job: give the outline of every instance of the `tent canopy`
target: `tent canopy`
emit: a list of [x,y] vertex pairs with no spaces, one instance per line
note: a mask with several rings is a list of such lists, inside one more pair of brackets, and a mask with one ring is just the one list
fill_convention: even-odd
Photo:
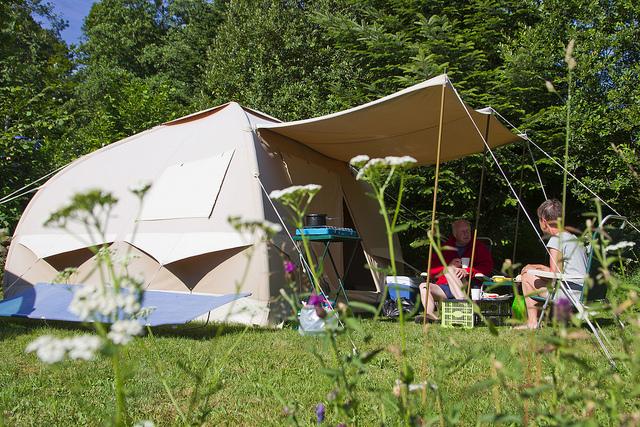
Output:
[[356,155],[365,154],[371,157],[399,156],[408,155],[413,157],[422,165],[436,164],[438,132],[442,91],[444,85],[444,104],[441,161],[452,160],[483,151],[484,147],[481,134],[487,134],[488,145],[492,148],[522,140],[519,136],[512,133],[491,114],[472,110],[461,101],[447,76],[441,75],[375,101],[344,111],[316,118],[285,123],[262,123],[257,128],[260,137],[268,143],[283,137],[295,140],[330,158],[347,162]]

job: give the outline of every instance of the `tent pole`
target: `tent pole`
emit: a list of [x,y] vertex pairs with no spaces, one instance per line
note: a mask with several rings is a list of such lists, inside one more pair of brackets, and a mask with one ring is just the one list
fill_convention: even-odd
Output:
[[[483,147],[483,157],[479,192],[475,218],[474,231],[472,243],[472,250],[470,262],[469,279],[469,285],[467,289],[467,296],[469,295],[473,278],[473,271],[475,256],[477,237],[483,192],[486,169],[486,162],[487,152],[486,147]],[[485,131],[484,140],[489,141],[489,132],[491,115],[488,115]]]
[[[434,183],[433,197],[430,230],[429,234],[432,242],[434,238],[438,187],[439,178],[440,160],[443,125],[445,93],[446,85],[449,81],[447,76],[442,86],[440,109],[439,117],[438,136],[436,159],[436,165]],[[430,242],[427,263],[426,291],[425,308],[425,314],[423,324],[426,325],[427,320],[426,311],[429,304],[430,296],[430,278],[429,274],[431,270],[433,251],[433,246]]]

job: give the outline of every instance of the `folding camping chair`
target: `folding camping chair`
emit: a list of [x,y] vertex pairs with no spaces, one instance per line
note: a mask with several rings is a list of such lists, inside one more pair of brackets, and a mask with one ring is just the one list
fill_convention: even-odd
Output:
[[[589,302],[603,302],[608,303],[606,296],[607,288],[605,284],[598,283],[596,277],[598,270],[594,257],[594,249],[592,244],[587,249],[587,269],[589,276],[592,280],[593,286],[586,292],[587,287],[586,283],[582,288],[576,302],[581,305],[586,315],[592,314],[586,304]],[[568,277],[559,273],[554,281],[552,291],[548,293],[546,297],[538,296],[531,296],[533,300],[544,303],[541,314],[538,319],[537,327],[540,328],[549,303],[554,300],[560,286],[565,283],[572,280]],[[622,216],[614,215],[608,215],[602,220],[598,229],[593,232],[592,241],[594,241],[600,237],[600,230],[604,230],[604,228],[610,221],[620,221],[619,227],[615,230],[620,231],[624,230],[627,223],[627,218]],[[623,329],[624,325],[617,315],[613,314],[616,320]]]

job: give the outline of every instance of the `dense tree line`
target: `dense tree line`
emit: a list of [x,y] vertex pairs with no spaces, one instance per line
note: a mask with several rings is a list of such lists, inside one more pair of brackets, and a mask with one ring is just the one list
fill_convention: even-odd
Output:
[[[285,120],[306,118],[362,104],[446,71],[467,102],[474,107],[492,106],[554,156],[562,157],[568,83],[563,49],[571,38],[576,41],[572,97],[570,170],[615,207],[638,219],[640,199],[637,165],[640,130],[640,5],[637,1],[511,0],[310,0],[102,0],[94,4],[83,26],[84,36],[78,46],[68,46],[59,38],[64,22],[41,0],[8,0],[0,3],[0,115],[3,127],[0,136],[0,196],[4,196],[41,175],[102,146],[175,117],[232,100]],[[443,221],[455,216],[474,216],[482,157],[478,155],[444,165],[440,207]],[[490,166],[480,225],[482,233],[493,237],[501,254],[509,257],[516,215],[515,201],[499,175]],[[425,236],[433,181],[433,167],[416,170],[409,183],[404,215],[411,225],[404,239],[407,244]],[[543,198],[529,154],[521,145],[497,151],[531,212]],[[551,196],[560,196],[561,171],[534,149],[534,157]],[[588,192],[571,182],[570,212],[575,225],[581,225],[580,213],[595,209]],[[13,227],[29,198],[25,197],[0,205],[0,225]],[[417,250],[408,258],[417,261],[423,250]],[[544,81],[552,82],[556,92],[548,92]]]

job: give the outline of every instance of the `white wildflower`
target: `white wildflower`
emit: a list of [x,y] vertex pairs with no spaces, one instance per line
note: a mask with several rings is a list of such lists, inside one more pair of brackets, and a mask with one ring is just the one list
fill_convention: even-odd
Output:
[[269,221],[266,221],[262,222],[261,227],[270,234],[276,234],[282,231],[282,227],[279,224],[270,222]]
[[555,93],[556,91],[556,90],[552,82],[547,80],[545,80],[545,85],[548,92]]
[[573,56],[573,53],[575,44],[575,40],[571,39],[573,40],[570,40],[565,50],[565,62],[568,64],[568,68],[571,70],[575,68],[576,64],[576,62]]
[[150,307],[145,307],[141,308],[138,312],[133,315],[133,318],[137,319],[141,319],[141,318],[145,319],[149,317],[157,308],[158,307],[152,306],[148,306]]
[[155,427],[155,425],[153,421],[147,420],[141,420],[143,421],[139,421],[134,424],[134,427]]
[[66,348],[68,352],[68,357],[73,360],[92,360],[95,356],[96,352],[102,347],[102,341],[98,336],[92,335],[85,335],[76,337],[67,340],[66,344]]
[[375,159],[370,159],[359,171],[356,177],[357,180],[361,180],[365,178],[365,176],[368,172],[381,166],[385,166],[385,160],[380,158],[373,158]]
[[291,186],[287,188],[279,190],[275,190],[270,193],[269,197],[274,200],[280,200],[286,197],[291,197],[298,196],[304,194],[314,194],[318,192],[321,188],[321,186],[316,184],[308,184],[303,186],[297,185]]
[[607,246],[604,251],[611,252],[617,251],[621,250],[635,246],[635,242],[623,241],[622,241],[615,244]]
[[35,352],[38,358],[43,362],[49,364],[56,363],[63,360],[66,352],[62,341],[51,336],[44,335],[38,338],[29,344],[26,348],[27,353]]
[[269,235],[273,235],[278,233],[283,230],[280,225],[269,221],[257,220],[246,219],[239,216],[230,216],[227,221],[237,230],[241,232],[244,231],[248,231],[252,233],[258,230],[262,230],[265,234]]
[[82,321],[90,320],[93,316],[100,315],[108,317],[116,313],[119,306],[119,299],[114,287],[92,284],[80,286],[75,292],[72,301],[69,306],[69,310],[78,316]]
[[38,338],[27,346],[26,351],[28,353],[35,352],[37,356],[42,362],[50,364],[56,363],[63,360],[67,357],[74,360],[90,360],[94,358],[96,353],[102,346],[102,342],[99,337],[91,335],[86,335],[70,338],[59,339],[54,337],[45,335]]
[[119,320],[111,325],[110,331],[106,336],[115,344],[126,344],[132,340],[133,336],[138,335],[142,332],[142,325],[135,320]]
[[388,156],[384,158],[384,160],[386,165],[391,166],[406,167],[417,163],[416,159],[410,156],[404,156],[400,157],[392,156]]
[[139,293],[140,284],[132,281],[123,281],[118,292],[112,285],[90,284],[80,286],[75,290],[73,298],[69,306],[69,311],[75,314],[83,321],[94,320],[107,320],[112,318],[119,313],[124,313],[130,315],[137,313],[141,309]]
[[353,166],[356,167],[360,168],[366,164],[370,159],[369,156],[365,155],[357,155],[351,159],[349,163]]
[[119,294],[117,302],[119,307],[121,307],[124,312],[128,314],[134,314],[138,312],[141,307],[135,294],[131,293],[126,294]]

